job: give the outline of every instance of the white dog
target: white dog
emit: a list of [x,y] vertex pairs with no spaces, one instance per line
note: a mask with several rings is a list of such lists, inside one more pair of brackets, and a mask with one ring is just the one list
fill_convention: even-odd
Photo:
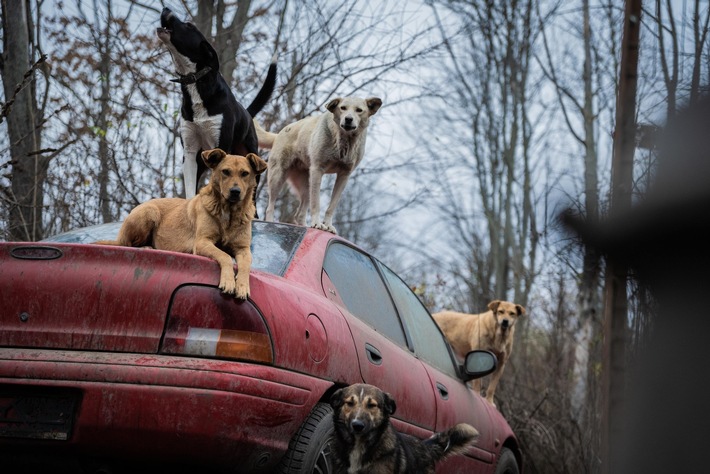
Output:
[[[336,233],[332,221],[335,210],[350,175],[363,158],[369,117],[376,113],[382,104],[381,99],[374,97],[366,99],[349,97],[333,99],[325,105],[327,111],[321,115],[305,118],[287,126],[276,135],[256,126],[260,147],[273,147],[269,157],[268,184],[269,201],[265,217],[266,221],[273,221],[275,202],[279,195],[287,179],[300,203],[294,217],[295,224],[305,225],[307,211],[310,204],[311,225],[316,228]],[[329,205],[321,222],[320,218],[320,189],[324,173],[333,173],[337,174]]]

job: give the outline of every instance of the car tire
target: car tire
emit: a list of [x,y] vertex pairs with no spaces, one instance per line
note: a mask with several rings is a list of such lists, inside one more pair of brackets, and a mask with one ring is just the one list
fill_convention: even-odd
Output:
[[514,454],[510,449],[503,447],[500,454],[496,467],[495,474],[519,474],[520,471],[517,462],[516,458]]
[[332,443],[334,431],[333,420],[333,410],[331,406],[325,403],[318,403],[314,408],[309,416],[289,443],[288,451],[281,462],[279,472],[283,474],[333,474],[332,455]]

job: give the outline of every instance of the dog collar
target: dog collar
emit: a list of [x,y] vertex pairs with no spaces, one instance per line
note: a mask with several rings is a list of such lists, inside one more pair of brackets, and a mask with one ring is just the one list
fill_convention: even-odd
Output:
[[211,72],[212,68],[208,66],[195,73],[191,73],[187,75],[178,74],[179,77],[175,79],[171,79],[170,81],[182,84],[193,84],[210,72]]

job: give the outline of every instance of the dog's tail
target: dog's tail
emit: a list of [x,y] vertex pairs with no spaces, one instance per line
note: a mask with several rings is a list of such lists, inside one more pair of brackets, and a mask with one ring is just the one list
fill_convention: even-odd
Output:
[[471,425],[464,423],[460,423],[446,431],[440,432],[433,435],[423,443],[429,447],[436,462],[453,455],[464,453],[472,445],[473,445],[479,436],[479,432]]
[[276,61],[276,56],[274,56],[268,70],[266,78],[262,86],[257,95],[247,108],[248,113],[253,117],[267,104],[275,88],[277,68]]
[[258,140],[258,144],[259,148],[267,149],[271,149],[277,135],[276,133],[268,132],[260,125],[256,119],[252,119],[255,127]]

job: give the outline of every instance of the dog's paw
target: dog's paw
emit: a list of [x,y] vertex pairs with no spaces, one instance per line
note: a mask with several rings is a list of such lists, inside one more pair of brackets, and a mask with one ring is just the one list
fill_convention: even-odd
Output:
[[222,278],[219,285],[220,290],[224,293],[231,295],[235,295],[237,290],[235,283],[235,279],[233,278]]
[[235,296],[236,298],[241,300],[245,300],[248,298],[250,290],[249,285],[250,284],[241,284],[237,283]]
[[337,232],[335,228],[331,225],[326,225],[326,224],[322,222],[318,222],[314,224],[311,227],[321,230],[329,232],[337,235]]

